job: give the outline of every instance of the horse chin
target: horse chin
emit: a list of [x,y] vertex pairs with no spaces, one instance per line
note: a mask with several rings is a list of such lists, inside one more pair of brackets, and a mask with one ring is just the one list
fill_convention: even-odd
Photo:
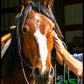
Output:
[[49,77],[44,76],[40,76],[42,77],[34,78],[35,80],[35,84],[53,84],[53,77],[49,76]]
[[52,81],[53,80],[49,80],[45,81],[46,80],[42,81],[39,80],[40,81],[36,80],[35,79],[35,84],[53,84]]

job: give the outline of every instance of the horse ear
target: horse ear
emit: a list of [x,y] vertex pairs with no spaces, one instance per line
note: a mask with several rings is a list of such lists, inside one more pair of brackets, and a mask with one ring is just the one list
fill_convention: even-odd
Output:
[[50,12],[52,8],[54,3],[54,0],[43,0],[44,6],[47,6],[49,8]]
[[25,3],[27,5],[29,5],[29,0],[26,0]]
[[20,7],[21,13],[24,9],[24,1],[22,0],[18,0],[18,2]]
[[21,13],[28,4],[29,6],[29,0],[19,0],[19,4],[21,9]]
[[43,0],[44,7],[45,6],[47,6],[48,0]]
[[51,8],[53,7],[54,1],[55,0],[49,0],[48,3],[48,7]]

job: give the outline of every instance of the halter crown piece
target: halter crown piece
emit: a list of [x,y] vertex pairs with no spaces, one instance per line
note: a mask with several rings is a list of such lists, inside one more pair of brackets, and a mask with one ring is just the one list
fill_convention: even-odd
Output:
[[[21,37],[17,36],[17,43],[18,49],[18,53],[20,57],[21,64],[24,77],[27,84],[29,84],[29,83],[26,76],[23,64],[23,60],[21,54],[21,49],[20,42],[20,38]],[[17,35],[19,35],[18,32]],[[19,22],[19,21],[18,20],[18,22]],[[17,27],[17,29],[18,29],[18,28]]]

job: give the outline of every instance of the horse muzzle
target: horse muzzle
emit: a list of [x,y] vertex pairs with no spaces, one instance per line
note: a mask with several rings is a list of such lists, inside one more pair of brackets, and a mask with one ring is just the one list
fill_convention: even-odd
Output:
[[37,67],[33,70],[33,75],[35,80],[35,84],[50,84],[51,81],[54,75],[54,70],[52,66],[45,74],[43,74],[41,73],[41,69]]

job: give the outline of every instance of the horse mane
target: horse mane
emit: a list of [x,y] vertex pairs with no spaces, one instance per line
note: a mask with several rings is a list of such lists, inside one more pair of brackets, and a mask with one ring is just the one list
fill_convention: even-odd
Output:
[[46,16],[54,22],[55,26],[53,29],[54,29],[60,39],[63,40],[64,37],[62,33],[58,24],[57,23],[55,18],[53,14],[48,8],[43,5],[44,4],[40,2],[40,1],[36,3],[32,1],[30,1],[29,5],[24,9],[21,16],[19,14],[17,17],[17,21],[19,17],[20,19],[20,23],[21,21],[20,26],[22,24],[23,25],[22,28],[22,30],[25,22],[25,21],[31,10],[33,10]]
[[[18,35],[21,35],[21,32],[24,26],[25,21],[29,14],[31,10],[35,10],[35,11],[40,13],[46,16],[54,22],[55,26],[55,28],[54,29],[60,39],[64,38],[63,37],[63,36],[59,27],[55,19],[53,14],[51,13],[47,7],[43,6],[43,4],[39,2],[35,3],[36,2],[31,1],[27,7],[23,10],[22,15],[20,12],[16,17],[16,27],[13,33],[12,34],[12,38],[11,43],[8,49],[7,58],[7,71],[8,75],[11,75],[12,72],[18,63],[19,61],[18,48],[17,44],[17,40],[18,38],[19,40]],[[20,43],[19,45],[21,45]]]
[[63,36],[59,26],[57,23],[55,18],[51,11],[47,8],[48,7],[42,6],[44,5],[39,2],[36,3],[36,5],[33,1],[32,3],[30,3],[32,7],[32,9],[36,11],[37,12],[41,13],[46,16],[54,22],[55,26],[53,29],[54,29],[60,39],[63,40],[64,37]]
[[11,34],[13,34],[12,37],[11,43],[7,51],[7,75],[10,76],[15,67],[18,63],[19,58],[18,53],[17,43],[16,34],[16,28],[15,28],[13,33]]

